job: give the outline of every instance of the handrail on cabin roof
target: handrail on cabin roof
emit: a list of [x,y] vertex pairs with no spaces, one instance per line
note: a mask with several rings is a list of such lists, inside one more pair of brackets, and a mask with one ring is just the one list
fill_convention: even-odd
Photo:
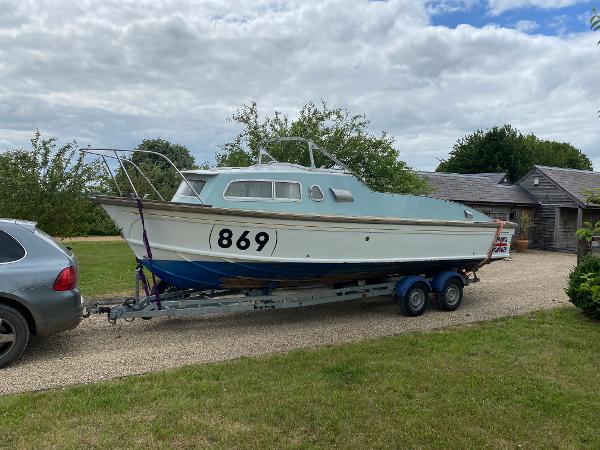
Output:
[[297,136],[290,136],[288,137],[277,137],[264,139],[260,141],[258,145],[259,149],[258,161],[258,165],[262,165],[262,156],[264,155],[269,157],[274,162],[279,162],[271,155],[267,151],[265,147],[268,144],[282,142],[305,142],[308,147],[310,162],[311,164],[309,168],[312,171],[317,171],[318,169],[315,164],[314,159],[314,150],[318,150],[336,164],[347,172],[356,176],[356,174],[343,163],[330,153],[324,149],[316,145],[312,140]]

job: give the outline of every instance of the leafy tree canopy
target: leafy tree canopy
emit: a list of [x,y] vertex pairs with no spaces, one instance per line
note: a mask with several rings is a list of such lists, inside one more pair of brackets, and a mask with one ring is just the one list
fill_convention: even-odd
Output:
[[86,164],[76,142],[70,143],[58,148],[55,138],[44,139],[37,130],[31,142],[32,146],[30,150],[22,149],[10,151],[0,154],[0,217],[8,217],[35,221],[44,231],[57,236],[69,236],[79,234],[114,234],[116,231],[110,221],[99,208],[91,203],[88,197],[91,191],[96,190],[101,182],[97,175],[99,171],[98,163]]
[[592,170],[592,165],[590,159],[578,149],[571,144],[539,139],[534,134],[524,135],[507,124],[501,127],[494,127],[486,131],[480,130],[461,139],[454,145],[449,158],[438,165],[436,171],[458,173],[507,172],[509,179],[515,181],[532,169],[534,165],[539,165],[586,170]]
[[[332,154],[362,178],[372,190],[401,193],[425,193],[428,189],[427,184],[403,162],[399,160],[399,152],[394,147],[394,138],[383,132],[377,136],[369,133],[367,129],[369,122],[363,115],[352,115],[349,111],[338,108],[330,108],[324,101],[319,107],[310,101],[301,108],[298,118],[292,119],[278,111],[262,120],[256,102],[243,106],[229,119],[242,126],[242,130],[232,141],[221,146],[221,151],[217,153],[216,158],[218,166],[244,167],[258,162],[258,143],[265,138],[292,136],[299,136],[309,139]],[[306,165],[310,165],[308,152],[305,143],[283,142],[268,147],[269,153],[279,161]],[[318,167],[332,167],[334,163],[316,150],[315,162]]]
[[[165,200],[169,200],[174,194],[181,181],[174,169],[163,157],[154,154],[135,152],[128,159],[134,163],[146,176],[158,190]],[[197,167],[194,157],[186,147],[178,144],[173,144],[166,140],[160,138],[143,140],[135,149],[138,150],[155,152],[164,155],[172,161],[178,170],[193,169]],[[125,166],[139,195],[149,194],[156,197],[152,189],[133,165],[125,163]],[[115,177],[123,193],[133,191],[123,171],[119,168]]]

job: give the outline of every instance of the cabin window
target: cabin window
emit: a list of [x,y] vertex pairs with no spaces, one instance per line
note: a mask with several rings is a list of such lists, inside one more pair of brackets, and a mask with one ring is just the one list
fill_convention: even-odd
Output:
[[275,182],[275,199],[299,200],[301,199],[300,184],[293,182]]
[[273,183],[270,181],[235,181],[230,183],[225,192],[225,198],[240,198],[263,199],[273,199]]
[[309,188],[309,195],[312,200],[317,201],[321,201],[325,198],[322,192],[320,187],[316,185],[314,185]]
[[539,177],[534,177],[533,180],[533,184],[536,186],[538,186],[540,181]]
[[224,197],[228,199],[268,200],[289,201],[297,201],[301,200],[301,189],[300,184],[296,182],[280,181],[270,181],[238,180],[230,183],[225,190]]
[[193,188],[199,196],[206,183],[206,180],[193,179],[189,179],[187,183],[183,181],[179,187],[175,195],[178,196],[191,196],[195,197],[196,196],[188,184],[189,183]]

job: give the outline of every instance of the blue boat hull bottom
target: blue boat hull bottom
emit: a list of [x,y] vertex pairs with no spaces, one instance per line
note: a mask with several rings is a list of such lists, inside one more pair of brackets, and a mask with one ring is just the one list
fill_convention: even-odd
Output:
[[240,263],[205,261],[187,261],[153,260],[152,265],[146,260],[141,261],[143,265],[168,284],[181,288],[201,289],[287,287],[310,284],[325,284],[396,275],[417,274],[431,274],[444,270],[472,269],[483,260],[479,259],[457,260],[416,261],[397,263]]

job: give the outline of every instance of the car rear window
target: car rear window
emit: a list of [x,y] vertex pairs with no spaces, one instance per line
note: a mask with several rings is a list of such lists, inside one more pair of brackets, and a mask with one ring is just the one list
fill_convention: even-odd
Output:
[[16,261],[22,259],[25,255],[25,250],[20,244],[20,243],[7,233],[1,230],[0,231],[0,263],[4,263]]

